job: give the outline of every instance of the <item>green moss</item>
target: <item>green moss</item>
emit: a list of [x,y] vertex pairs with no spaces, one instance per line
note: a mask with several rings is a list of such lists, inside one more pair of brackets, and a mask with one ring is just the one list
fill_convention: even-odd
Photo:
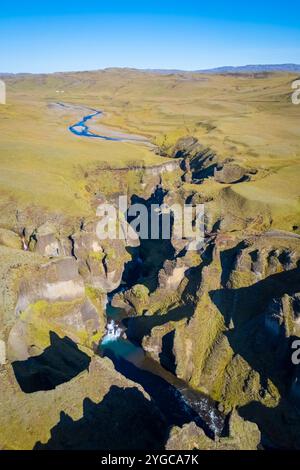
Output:
[[254,272],[248,271],[232,271],[230,275],[230,287],[234,289],[238,289],[244,287],[248,287],[256,283],[257,281],[257,277]]
[[104,319],[101,295],[98,289],[86,288],[87,295],[91,300],[99,313],[99,319],[100,327],[93,333],[93,325],[89,325],[89,320],[85,321],[80,329],[76,321],[73,326],[71,321],[64,322],[64,318],[68,316],[71,320],[74,311],[76,311],[80,308],[82,301],[48,303],[44,300],[38,301],[28,307],[20,316],[20,321],[24,322],[26,326],[26,343],[34,346],[39,349],[43,350],[50,345],[50,332],[54,332],[61,337],[67,336],[77,343],[90,348],[95,343],[99,341],[104,331]]
[[107,258],[108,261],[113,260],[117,259],[116,258],[116,252],[114,248],[112,247],[106,247],[105,250],[105,254]]
[[220,335],[215,342],[210,351],[205,363],[201,377],[199,387],[206,393],[210,395],[214,399],[218,401],[221,399],[222,392],[224,384],[224,377],[225,371],[233,356],[233,351],[226,336]]
[[100,251],[92,251],[88,253],[89,258],[90,258],[100,263],[102,263],[103,260],[105,256],[105,253]]
[[138,299],[143,300],[148,298],[149,293],[149,289],[145,286],[140,284],[136,284],[132,289],[132,292]]
[[182,184],[181,178],[182,174],[182,170],[174,170],[176,171],[169,172],[165,172],[161,174],[162,186],[167,190],[173,190],[178,188],[178,186]]
[[238,406],[244,406],[254,401],[260,402],[267,407],[277,407],[280,400],[280,395],[277,388],[269,378],[267,381],[267,388],[263,396],[261,393],[262,387],[259,373],[251,368],[249,364],[240,355],[236,355],[227,367],[224,379],[224,385],[221,398],[225,413]]
[[[127,189],[128,193],[131,194],[139,193],[142,185],[145,172],[141,169],[142,170],[128,171],[125,178],[126,179]],[[136,162],[135,165],[136,167]]]
[[88,285],[86,285],[85,288],[85,292],[87,297],[92,301],[99,301],[100,298],[106,293],[102,289],[93,287]]

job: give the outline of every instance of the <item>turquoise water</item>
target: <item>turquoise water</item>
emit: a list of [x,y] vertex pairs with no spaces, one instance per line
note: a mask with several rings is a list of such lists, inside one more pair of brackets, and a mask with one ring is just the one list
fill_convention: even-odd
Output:
[[122,309],[111,306],[110,302],[109,304],[108,302],[106,309],[106,315],[108,319],[121,320],[125,317],[124,312]]
[[[132,381],[141,385],[150,396],[156,406],[161,411],[170,427],[174,425],[181,426],[186,423],[193,421],[212,437],[219,434],[223,427],[224,419],[220,412],[216,409],[214,402],[203,394],[189,388],[186,383],[179,379],[173,374],[161,366],[159,362],[155,361],[147,355],[141,346],[130,341],[125,336],[113,337],[105,336],[100,346],[100,353],[104,356],[108,357],[112,360],[117,371]],[[107,314],[108,322],[114,321],[123,328],[123,335],[126,334],[126,328],[122,324],[121,319],[125,317],[125,312],[120,309],[117,309],[108,304],[107,309]]]
[[87,125],[87,121],[92,120],[94,117],[103,115],[103,112],[101,111],[91,109],[92,113],[83,117],[80,121],[70,126],[69,127],[69,131],[78,136],[91,138],[100,139],[108,141],[122,142],[127,141],[137,142],[148,141],[145,139],[127,134],[123,136],[121,132],[120,133],[121,137],[116,137],[108,136],[97,134],[91,131]]
[[[116,370],[124,376],[135,383],[140,384],[150,397],[153,404],[160,411],[169,427],[182,425],[193,421],[212,437],[220,433],[223,428],[224,418],[216,408],[215,403],[208,397],[192,389],[183,381],[177,378],[168,365],[163,367],[159,360],[155,360],[144,351],[141,345],[144,337],[149,335],[154,326],[189,317],[193,312],[192,305],[174,309],[164,315],[129,317],[125,310],[119,308],[115,308],[110,304],[115,293],[127,289],[144,280],[142,271],[135,261],[143,253],[143,264],[147,259],[151,261],[152,268],[145,278],[149,280],[149,274],[155,281],[164,259],[172,259],[174,249],[170,246],[165,247],[165,241],[157,240],[157,242],[145,245],[141,242],[140,250],[132,257],[133,261],[127,265],[127,275],[123,275],[122,283],[117,290],[108,295],[108,302],[106,310],[108,334],[104,337],[100,347],[100,353],[113,361]],[[160,191],[151,198],[151,202],[164,196]],[[163,255],[157,259],[157,252],[162,252],[162,245],[165,249]]]
[[91,132],[86,124],[87,121],[90,120],[96,116],[104,114],[100,111],[96,111],[95,109],[95,112],[89,115],[85,116],[82,120],[75,124],[69,127],[69,130],[74,134],[78,136],[81,136],[93,138],[98,138],[103,139],[109,141],[122,141],[122,139],[118,138],[110,137],[96,134]]
[[107,340],[103,339],[101,347],[104,353],[109,351],[114,354],[118,358],[123,358],[133,363],[138,366],[142,366],[145,356],[143,349],[135,345],[129,341],[123,338],[119,338],[115,340]]

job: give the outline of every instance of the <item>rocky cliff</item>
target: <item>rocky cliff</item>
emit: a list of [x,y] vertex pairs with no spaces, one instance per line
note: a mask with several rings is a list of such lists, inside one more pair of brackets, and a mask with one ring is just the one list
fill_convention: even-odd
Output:
[[[157,186],[162,191],[164,203],[205,204],[205,242],[198,252],[187,251],[188,240],[177,240],[175,225],[170,239],[137,243],[132,240],[99,240],[96,234],[97,217],[64,218],[35,208],[18,214],[17,223],[0,228],[1,281],[0,286],[0,343],[1,383],[0,444],[2,448],[64,448],[81,445],[74,435],[90,435],[92,423],[106,422],[109,406],[122,415],[123,429],[134,414],[134,406],[126,413],[115,406],[124,387],[130,402],[146,413],[148,425],[138,422],[144,434],[140,447],[150,438],[152,448],[185,449],[221,449],[300,448],[300,410],[299,367],[291,361],[293,341],[300,337],[300,216],[297,204],[288,207],[280,198],[268,199],[262,191],[272,176],[267,168],[251,168],[232,158],[222,158],[192,137],[179,140],[168,156],[175,159],[160,168],[132,168],[124,181],[124,170],[99,170],[88,179],[91,208],[106,200],[115,204],[117,196],[126,189],[129,204],[138,198],[149,203]],[[111,362],[97,355],[99,342],[105,333],[107,296],[120,286],[126,276],[127,287],[113,295],[112,306],[122,309],[127,338],[144,348],[150,358],[195,390],[203,392],[215,401],[227,424],[222,435],[214,438],[208,436],[195,422],[167,429],[163,417],[142,387],[123,377],[115,371]],[[100,173],[116,180],[116,188],[105,191],[98,179]],[[109,445],[100,429],[93,447]],[[125,271],[133,262],[134,277]],[[163,435],[155,423],[162,422]],[[123,448],[128,448],[128,442],[123,441]]]

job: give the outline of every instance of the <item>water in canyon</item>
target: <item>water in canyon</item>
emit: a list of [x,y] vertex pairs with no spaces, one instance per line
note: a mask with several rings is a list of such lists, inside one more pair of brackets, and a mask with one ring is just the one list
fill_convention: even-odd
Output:
[[[142,339],[145,332],[151,332],[151,325],[167,323],[171,318],[174,320],[190,316],[193,310],[192,305],[184,305],[167,314],[150,316],[144,315],[137,317],[129,316],[125,310],[113,307],[111,302],[115,293],[128,289],[138,282],[149,286],[152,291],[156,286],[153,282],[162,266],[163,261],[174,253],[170,240],[141,240],[141,245],[132,254],[132,261],[127,263],[120,287],[109,295],[106,309],[107,323],[107,331],[100,346],[100,353],[112,360],[116,369],[127,378],[141,385],[151,398],[168,424],[169,428],[173,426],[181,426],[186,423],[194,422],[204,430],[207,435],[213,437],[221,434],[224,424],[224,418],[210,398],[193,389],[175,375],[175,368],[164,366],[159,362],[150,357],[142,348]],[[159,190],[145,203],[149,204],[155,200],[159,202],[164,196]],[[155,260],[154,264],[145,271],[144,267],[148,259]],[[157,256],[158,252],[162,254],[162,260]]]

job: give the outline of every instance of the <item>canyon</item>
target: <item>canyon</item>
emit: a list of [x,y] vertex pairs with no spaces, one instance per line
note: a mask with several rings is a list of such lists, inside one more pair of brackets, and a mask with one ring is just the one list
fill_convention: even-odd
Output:
[[[47,124],[43,120],[40,129],[24,129],[24,159],[30,153],[34,174],[26,173],[21,160],[17,169],[13,191],[2,184],[0,228],[0,449],[32,449],[177,450],[300,449],[300,410],[299,365],[292,363],[292,344],[300,335],[300,223],[297,148],[285,163],[262,150],[261,159],[241,142],[221,150],[220,132],[229,121],[216,122],[216,146],[212,145],[214,130],[212,122],[200,127],[200,135],[190,128],[178,136],[175,131],[155,139],[143,129],[137,132],[131,113],[143,114],[140,109],[126,111],[129,124],[124,126],[119,117],[111,128],[122,140],[91,139],[90,127],[79,133],[69,132],[73,122],[86,123],[81,110],[95,108],[89,103],[82,108],[76,95],[67,97],[74,107],[54,106],[49,84],[44,89],[43,77],[34,77],[35,113],[46,112]],[[98,206],[103,203],[117,204],[119,195],[127,195],[128,207],[137,202],[144,204],[205,204],[205,239],[201,250],[188,251],[189,240],[177,238],[176,226],[172,225],[171,238],[99,240],[96,233]],[[32,133],[45,131],[57,137],[56,149],[42,154],[29,141]],[[9,83],[17,103],[0,112],[6,113],[5,126],[24,98],[21,76]],[[105,75],[101,79],[107,88],[112,77],[131,88],[130,71],[118,77],[113,70],[108,80]],[[164,76],[154,80],[182,85],[180,75]],[[44,187],[28,183],[43,168]],[[288,77],[275,76],[264,79],[271,88]],[[101,118],[110,129],[114,105],[110,104],[110,114]],[[231,88],[233,79],[248,90],[244,78],[228,78]],[[128,142],[129,135],[140,136],[140,142]],[[82,79],[77,82],[71,76],[77,94],[79,83],[89,83]],[[32,77],[27,77],[25,88],[32,86]],[[18,181],[27,177],[26,190]],[[258,94],[269,94],[258,84]],[[10,174],[3,155],[2,168]],[[130,224],[130,218],[122,218],[122,224]],[[153,80],[146,75],[135,80]],[[13,156],[20,150],[16,142]],[[165,110],[173,103],[173,94]]]

